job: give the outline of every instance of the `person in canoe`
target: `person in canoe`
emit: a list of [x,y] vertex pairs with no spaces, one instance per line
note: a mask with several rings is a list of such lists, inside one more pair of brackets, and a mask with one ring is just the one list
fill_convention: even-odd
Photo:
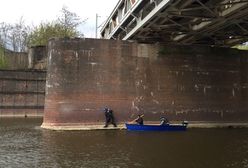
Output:
[[160,121],[160,125],[164,125],[169,124],[169,120],[167,118],[163,117],[161,117]]
[[115,128],[116,127],[118,126],[116,125],[113,113],[113,110],[106,107],[104,108],[105,118],[105,127],[104,125],[105,128],[108,127],[109,124],[113,124]]
[[145,115],[138,115],[138,116],[135,120],[136,123],[140,125],[143,125],[144,124],[143,117]]

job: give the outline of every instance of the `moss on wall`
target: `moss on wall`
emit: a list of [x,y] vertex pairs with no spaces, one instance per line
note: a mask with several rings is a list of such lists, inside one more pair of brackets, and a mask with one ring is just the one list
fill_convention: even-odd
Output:
[[7,65],[7,60],[6,60],[4,52],[4,48],[0,47],[0,68],[6,68],[8,64]]

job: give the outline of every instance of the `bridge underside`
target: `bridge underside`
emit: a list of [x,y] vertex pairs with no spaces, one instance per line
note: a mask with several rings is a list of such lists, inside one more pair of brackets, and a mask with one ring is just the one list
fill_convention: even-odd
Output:
[[134,40],[141,42],[161,42],[181,44],[201,44],[219,46],[231,46],[248,41],[248,0],[130,0],[120,0],[116,7],[101,31],[102,38],[111,39]]

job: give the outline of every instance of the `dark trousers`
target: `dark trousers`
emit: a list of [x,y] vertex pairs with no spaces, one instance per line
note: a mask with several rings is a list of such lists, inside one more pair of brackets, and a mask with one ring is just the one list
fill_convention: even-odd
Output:
[[105,125],[105,127],[108,127],[108,124],[113,124],[115,128],[117,126],[114,120],[114,118],[110,117],[108,118],[106,118]]

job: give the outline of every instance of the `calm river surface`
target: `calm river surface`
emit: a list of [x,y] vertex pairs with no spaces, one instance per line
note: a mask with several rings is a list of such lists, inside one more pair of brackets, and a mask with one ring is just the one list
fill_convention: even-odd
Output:
[[92,168],[172,168],[248,168],[248,129],[190,129],[185,132],[127,132],[126,130],[98,131],[53,131],[41,129],[42,119],[0,119],[0,167],[3,168],[11,167],[15,168],[42,167],[70,167],[75,168],[79,167]]

